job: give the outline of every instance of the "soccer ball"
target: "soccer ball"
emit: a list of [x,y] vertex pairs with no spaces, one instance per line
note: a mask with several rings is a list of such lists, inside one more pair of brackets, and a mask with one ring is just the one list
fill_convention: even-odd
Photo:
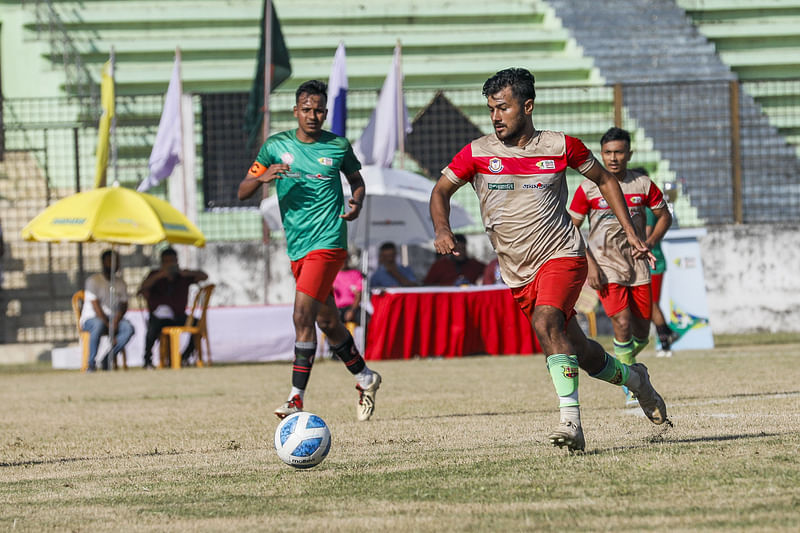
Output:
[[329,452],[331,443],[331,434],[326,424],[322,418],[309,412],[298,412],[285,417],[275,431],[274,443],[277,454],[284,463],[296,468],[311,468],[322,462]]

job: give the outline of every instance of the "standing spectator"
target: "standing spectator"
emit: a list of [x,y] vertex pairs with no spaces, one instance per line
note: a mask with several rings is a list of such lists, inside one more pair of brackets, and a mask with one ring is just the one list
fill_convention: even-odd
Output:
[[348,256],[348,262],[345,266],[337,275],[333,283],[334,300],[339,311],[341,320],[346,326],[351,323],[360,325],[360,308],[362,296],[362,284],[364,277],[361,271],[351,266]]
[[423,285],[453,286],[458,285],[474,285],[481,278],[486,268],[485,264],[468,256],[467,249],[467,240],[465,235],[459,233],[454,235],[455,241],[455,252],[440,258],[432,264],[424,280]]
[[[185,312],[188,302],[189,287],[194,284],[208,279],[208,275],[201,270],[186,270],[179,267],[177,253],[173,248],[167,248],[161,252],[159,269],[152,270],[143,281],[139,290],[146,300],[149,314],[145,343],[144,360],[144,369],[154,368],[152,361],[152,349],[161,332],[164,327],[185,325],[187,317]],[[194,351],[193,336],[182,354],[182,360],[186,361]]]
[[[103,370],[109,370],[109,364],[126,345],[135,332],[131,323],[123,318],[127,311],[128,305],[127,285],[118,273],[120,269],[119,254],[110,250],[106,250],[101,254],[102,273],[98,273],[91,276],[86,280],[84,295],[84,302],[80,319],[81,330],[90,332],[88,371],[93,372],[97,369],[96,360],[100,340],[103,335],[109,334],[109,327],[114,331],[111,340],[112,350],[101,359],[100,365]],[[112,254],[115,268],[112,276]]]
[[384,242],[379,248],[378,263],[378,267],[372,275],[370,279],[370,286],[374,288],[401,287],[418,286],[419,284],[412,270],[406,266],[398,264],[397,259],[397,250],[396,245],[392,242]]
[[[381,384],[381,376],[369,368],[356,347],[351,334],[340,321],[333,294],[333,281],[347,259],[347,221],[356,219],[363,205],[365,186],[360,172],[361,166],[348,140],[321,128],[326,118],[327,86],[322,81],[312,80],[300,85],[295,94],[294,116],[297,120],[297,128],[273,135],[265,141],[248,173],[239,185],[238,198],[243,200],[253,195],[264,184],[275,183],[296,288],[293,318],[296,336],[294,360],[292,370],[292,387],[287,400],[273,412],[279,419],[303,410],[303,400],[317,350],[315,322],[326,336],[333,352],[340,359],[355,378],[358,393],[357,420],[366,421],[373,415],[376,393]],[[344,173],[353,195],[345,205],[340,173]]]
[[494,133],[476,139],[460,150],[442,173],[431,194],[430,211],[436,235],[434,245],[437,252],[443,254],[455,253],[457,244],[449,223],[450,198],[459,188],[469,183],[478,196],[482,218],[499,261],[503,276],[519,306],[530,320],[547,359],[547,367],[559,401],[560,423],[548,436],[552,444],[572,451],[586,448],[581,422],[578,393],[579,366],[593,377],[615,385],[625,385],[638,394],[643,413],[656,425],[667,422],[666,404],[651,384],[646,366],[640,364],[626,365],[606,352],[600,344],[587,338],[575,319],[574,307],[585,280],[587,271],[583,239],[566,211],[567,197],[566,168],[572,167],[597,184],[612,213],[619,219],[635,258],[644,260],[652,257],[643,241],[636,234],[618,181],[600,165],[582,142],[561,132],[535,129],[532,118],[535,95],[533,75],[525,68],[509,68],[496,73],[483,85]]

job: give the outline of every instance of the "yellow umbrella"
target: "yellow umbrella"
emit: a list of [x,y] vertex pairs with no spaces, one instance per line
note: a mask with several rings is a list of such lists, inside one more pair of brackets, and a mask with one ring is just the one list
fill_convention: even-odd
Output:
[[167,202],[154,196],[118,186],[111,186],[74,194],[51,205],[38,215],[22,229],[22,237],[27,240],[40,241],[92,242],[97,241],[118,244],[153,244],[164,241],[177,244],[186,244],[202,247],[205,243],[205,238],[201,231],[181,213]]

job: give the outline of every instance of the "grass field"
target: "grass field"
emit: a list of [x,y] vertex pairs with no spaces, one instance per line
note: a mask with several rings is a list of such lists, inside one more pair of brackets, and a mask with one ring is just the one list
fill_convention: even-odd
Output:
[[581,375],[581,398],[588,451],[574,456],[550,446],[544,437],[557,421],[556,399],[541,356],[418,360],[373,363],[384,379],[372,422],[356,423],[354,381],[339,362],[321,361],[314,368],[305,407],[326,419],[334,436],[330,456],[317,468],[298,472],[280,462],[271,446],[277,421],[271,413],[287,394],[290,367],[287,363],[149,372],[138,370],[87,375],[32,366],[0,368],[0,530],[7,531],[554,531],[800,531],[800,343],[752,346],[728,346],[707,352],[681,352],[671,359],[657,359],[648,351],[641,358],[668,404],[673,428],[654,427],[638,410],[625,410],[621,390]]

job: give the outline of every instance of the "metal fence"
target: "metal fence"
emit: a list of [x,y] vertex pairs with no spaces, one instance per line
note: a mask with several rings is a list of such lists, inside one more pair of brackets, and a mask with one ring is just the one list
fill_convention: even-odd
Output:
[[[800,83],[799,79],[739,83],[726,81],[659,84],[626,84],[604,87],[538,87],[534,119],[537,128],[564,131],[583,140],[599,156],[599,138],[613,124],[633,133],[633,166],[644,166],[658,184],[673,182],[679,194],[674,206],[679,223],[684,227],[738,223],[799,222],[800,216]],[[0,107],[0,216],[8,251],[4,259],[4,302],[6,320],[4,338],[27,341],[74,338],[74,327],[64,306],[52,313],[53,302],[61,302],[83,283],[84,272],[97,270],[100,245],[76,246],[23,243],[18,232],[37,212],[57,199],[93,186],[99,107],[95,98],[6,99]],[[194,95],[198,223],[210,241],[243,241],[262,239],[262,224],[254,202],[238,203],[235,192],[258,147],[248,147],[242,127],[246,93]],[[491,129],[484,97],[476,90],[409,90],[404,93],[415,127],[406,144],[406,153],[395,162],[434,179],[462,144]],[[163,104],[163,95],[117,97],[117,162],[109,171],[109,180],[118,179],[123,186],[134,187],[149,174],[147,164]],[[377,102],[377,91],[353,91],[348,94],[348,138],[357,140]],[[154,257],[152,247],[132,247],[123,251],[131,286],[136,286]],[[294,128],[292,92],[272,95],[272,131]],[[30,334],[26,333],[28,309],[37,298],[49,305],[50,319],[31,319]],[[455,200],[477,215],[477,200],[470,189],[460,189]],[[582,177],[572,172],[567,178],[573,192]],[[151,192],[165,197],[167,182]]]

